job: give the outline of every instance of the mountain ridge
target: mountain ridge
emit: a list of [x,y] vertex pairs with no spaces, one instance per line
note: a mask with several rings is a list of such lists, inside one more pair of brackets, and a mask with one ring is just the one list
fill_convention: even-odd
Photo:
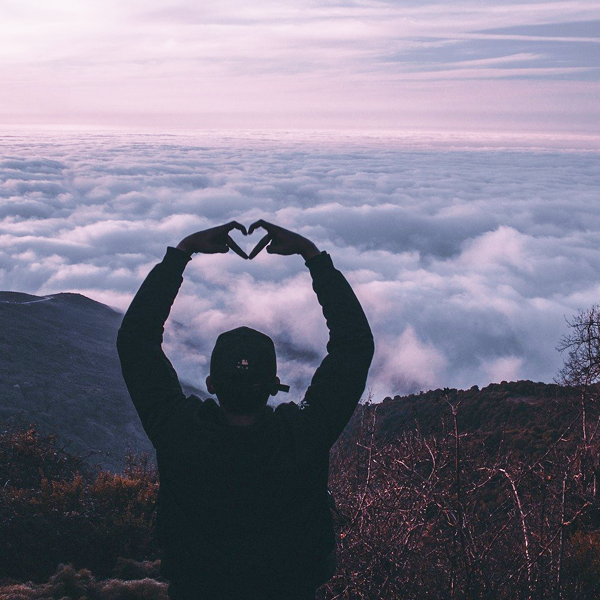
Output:
[[[92,462],[117,471],[123,468],[127,451],[152,453],[153,449],[142,427],[123,380],[115,343],[122,316],[117,310],[80,294],[66,292],[42,296],[3,290],[0,294],[0,419],[21,426],[31,423],[45,433],[55,433],[69,445],[71,452],[92,456]],[[185,393],[198,392],[193,387],[184,385]]]

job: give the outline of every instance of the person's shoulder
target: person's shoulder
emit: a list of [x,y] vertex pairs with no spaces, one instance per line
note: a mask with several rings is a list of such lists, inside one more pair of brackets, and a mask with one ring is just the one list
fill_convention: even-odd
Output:
[[288,402],[278,405],[274,411],[287,443],[294,451],[297,464],[306,464],[321,460],[329,451],[329,447],[326,442],[327,438],[327,421],[310,408],[309,404],[303,400],[299,402]]
[[203,399],[194,394],[192,394],[185,399],[189,410],[194,414],[194,416],[204,421],[215,422],[215,423],[222,419],[222,412],[217,402],[212,398]]
[[289,402],[284,402],[277,405],[272,409],[275,414],[283,414],[289,411],[293,411],[298,409],[298,403],[291,401],[287,401]]
[[299,402],[290,401],[279,404],[273,410],[274,415],[281,417],[292,417],[299,416],[302,412],[305,407],[305,401]]

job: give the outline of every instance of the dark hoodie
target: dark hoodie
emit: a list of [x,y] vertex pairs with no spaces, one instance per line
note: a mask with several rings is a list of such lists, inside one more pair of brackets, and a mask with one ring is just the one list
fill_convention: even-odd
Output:
[[306,586],[315,588],[331,577],[328,560],[336,544],[327,497],[329,450],[351,417],[364,389],[374,347],[372,335],[362,308],[347,281],[333,265],[330,257],[324,252],[306,261],[330,332],[326,356],[316,372],[301,404],[291,402],[265,408],[257,422],[250,426],[228,426],[220,408],[213,399],[203,401],[195,396],[185,397],[173,367],[161,349],[163,328],[182,281],[182,274],[189,259],[185,253],[170,247],[161,263],[155,266],[142,284],[124,318],[117,339],[124,379],[147,434],[156,449],[160,478],[158,509],[158,536],[164,551],[163,574],[181,589],[193,590],[193,597],[235,597],[236,591],[249,597],[252,590],[266,598],[281,595],[283,590]]

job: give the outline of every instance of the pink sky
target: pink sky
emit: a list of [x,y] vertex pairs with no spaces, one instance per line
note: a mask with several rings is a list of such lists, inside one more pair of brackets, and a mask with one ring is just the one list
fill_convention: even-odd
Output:
[[483,131],[600,133],[600,2],[589,0],[556,2],[372,1],[328,1],[220,0],[168,2],[161,0],[86,0],[0,0],[0,125],[71,125],[124,127],[427,129]]

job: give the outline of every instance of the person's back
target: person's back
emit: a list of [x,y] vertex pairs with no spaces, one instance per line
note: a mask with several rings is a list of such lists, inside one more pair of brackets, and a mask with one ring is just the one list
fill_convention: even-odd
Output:
[[295,445],[303,442],[294,431],[293,414],[279,415],[291,411],[282,405],[273,411],[269,408],[256,424],[245,427],[228,426],[220,421],[217,406],[209,401],[202,404],[188,430],[181,434],[178,445],[158,446],[158,457],[161,479],[161,498],[159,518],[160,537],[169,557],[165,575],[170,579],[169,569],[191,572],[202,564],[201,580],[193,584],[198,587],[208,579],[218,587],[224,582],[242,581],[244,592],[261,581],[272,582],[278,573],[284,573],[286,580],[295,582],[294,588],[304,581],[313,590],[326,579],[327,558],[334,548],[326,494],[328,463],[326,451],[315,452],[313,456],[298,456]]
[[237,223],[195,234],[182,241],[177,249],[170,248],[163,262],[156,266],[141,287],[123,321],[118,342],[124,376],[147,433],[156,448],[160,475],[158,511],[158,536],[164,552],[162,574],[171,581],[170,597],[183,599],[220,598],[314,598],[316,588],[332,576],[335,542],[327,494],[328,451],[346,425],[363,391],[373,351],[372,336],[362,309],[348,284],[326,253],[320,253],[311,242],[289,231],[261,221],[252,227],[263,226],[268,233],[251,257],[269,242],[268,252],[284,254],[302,253],[313,278],[313,286],[331,331],[327,354],[300,404],[284,403],[273,409],[265,405],[269,396],[285,388],[276,376],[275,353],[270,338],[249,328],[239,328],[220,335],[211,358],[211,374],[207,380],[208,391],[217,395],[219,402],[183,396],[176,374],[161,350],[162,328],[181,283],[181,274],[193,252],[225,252],[231,247],[243,254],[227,234]]

